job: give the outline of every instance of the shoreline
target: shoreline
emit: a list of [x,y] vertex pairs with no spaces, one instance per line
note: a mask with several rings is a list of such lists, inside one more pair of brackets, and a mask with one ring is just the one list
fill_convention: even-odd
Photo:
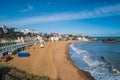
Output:
[[[69,60],[68,60],[72,66],[74,66],[77,70],[78,74],[81,76],[82,75],[88,78],[90,79],[88,80],[95,80],[94,77],[91,76],[90,73],[84,71],[78,68],[72,60],[69,54],[69,50],[68,46],[73,43],[75,42],[79,42],[78,41],[74,41],[69,43],[66,45],[66,55],[68,56]],[[83,74],[81,74],[82,71]],[[86,75],[83,75],[84,74]]]
[[86,73],[87,72],[80,70],[82,69],[77,68],[77,67],[72,61],[69,55],[68,50],[68,45],[73,42],[77,42],[75,41],[62,41],[60,42],[51,42],[45,43],[45,48],[40,48],[39,44],[31,46],[29,49],[28,49],[24,51],[30,52],[30,54],[31,56],[27,58],[18,58],[17,55],[13,56],[13,59],[12,60],[8,62],[6,62],[10,65],[26,71],[27,72],[43,76],[47,76],[51,78],[51,80],[93,80],[93,78]]

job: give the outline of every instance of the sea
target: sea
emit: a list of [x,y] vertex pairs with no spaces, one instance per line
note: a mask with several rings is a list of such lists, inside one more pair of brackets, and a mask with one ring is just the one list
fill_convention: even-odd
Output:
[[[71,44],[67,47],[69,47],[69,55],[76,66],[80,69],[88,73],[93,77],[94,77],[95,80],[120,80],[120,42],[101,42],[95,41],[93,42],[75,42]],[[101,39],[100,37],[99,39]]]

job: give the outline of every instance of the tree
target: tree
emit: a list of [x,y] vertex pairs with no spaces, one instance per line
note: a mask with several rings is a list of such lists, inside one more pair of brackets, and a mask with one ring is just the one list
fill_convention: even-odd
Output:
[[8,29],[8,33],[7,31],[6,37],[12,39],[13,40],[17,38],[17,35],[15,31],[16,28],[11,28],[13,27],[9,28]]

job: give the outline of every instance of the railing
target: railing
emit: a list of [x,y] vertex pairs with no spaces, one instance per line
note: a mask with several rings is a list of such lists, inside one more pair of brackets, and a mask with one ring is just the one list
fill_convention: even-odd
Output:
[[2,47],[0,47],[0,56],[1,58],[3,54],[1,53],[8,52],[12,52],[18,49],[23,48],[27,48],[29,46],[33,45],[34,43],[38,43],[38,41],[30,41],[32,42],[20,43],[8,46]]
[[8,46],[16,44],[16,42],[0,42],[0,47]]

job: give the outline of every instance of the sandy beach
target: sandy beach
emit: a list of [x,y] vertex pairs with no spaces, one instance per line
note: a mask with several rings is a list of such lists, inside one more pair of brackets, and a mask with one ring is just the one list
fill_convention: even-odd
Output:
[[27,71],[27,72],[43,76],[48,76],[53,80],[91,80],[91,78],[86,75],[87,74],[75,67],[75,66],[71,60],[70,59],[68,55],[68,50],[67,45],[73,41],[64,41],[62,42],[51,42],[45,43],[45,48],[40,48],[40,44],[34,45],[25,50],[25,52],[29,52],[30,53],[30,57],[26,58],[18,58],[17,55],[13,56],[13,59],[7,62],[9,65],[14,66],[20,69]]

